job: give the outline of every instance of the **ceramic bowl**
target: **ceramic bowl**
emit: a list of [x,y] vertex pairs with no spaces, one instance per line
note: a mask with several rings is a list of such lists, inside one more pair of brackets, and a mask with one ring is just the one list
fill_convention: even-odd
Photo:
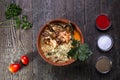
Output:
[[60,63],[53,62],[51,61],[47,58],[46,57],[43,52],[41,48],[41,42],[40,44],[41,40],[40,42],[41,38],[41,35],[44,30],[49,24],[58,22],[63,23],[67,23],[65,24],[70,23],[71,23],[74,28],[79,32],[81,38],[80,42],[81,40],[81,43],[84,43],[84,40],[83,35],[79,27],[80,26],[78,26],[73,22],[69,20],[65,19],[54,19],[56,20],[52,20],[46,23],[45,25],[41,27],[38,33],[37,38],[37,42],[36,43],[38,52],[43,59],[47,62],[53,65],[58,66],[63,66],[68,65],[76,61],[74,60],[76,59],[71,59],[66,62]]

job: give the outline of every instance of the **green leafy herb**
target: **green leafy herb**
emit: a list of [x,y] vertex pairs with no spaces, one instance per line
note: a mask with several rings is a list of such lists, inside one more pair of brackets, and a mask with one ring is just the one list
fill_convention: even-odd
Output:
[[6,19],[10,19],[21,14],[22,10],[20,7],[15,4],[11,3],[10,6],[9,4],[5,13]]
[[19,29],[22,22],[18,16],[17,16],[15,17],[14,18],[15,22],[15,26],[18,30]]
[[69,26],[70,26],[71,32],[72,39],[71,37],[72,42],[71,45],[74,46],[70,49],[72,50],[69,50],[68,55],[68,57],[71,57],[75,59],[79,59],[81,61],[85,61],[87,58],[88,60],[88,58],[92,53],[92,52],[89,48],[87,44],[80,44],[80,41],[79,40],[75,40],[74,37],[74,33],[73,24],[69,22],[70,23],[66,25]]
[[32,25],[28,20],[27,16],[23,15],[22,18],[22,20],[20,17],[16,16],[14,18],[15,24],[15,26],[18,30],[20,28],[24,29],[28,29],[32,27]]
[[28,17],[25,15],[23,15],[22,18],[23,22],[24,22],[28,21]]
[[74,47],[78,47],[80,45],[80,41],[73,39],[72,40],[72,46]]
[[87,44],[80,44],[80,42],[76,40],[73,39],[72,42],[73,49],[72,47],[71,49],[68,53],[68,57],[71,57],[75,59],[79,59],[81,61],[85,61],[87,58],[88,60],[88,58],[92,53],[92,52],[89,48]]
[[28,18],[25,14],[22,18],[22,29],[28,29],[32,27],[32,25],[28,20]]
[[13,19],[13,20],[15,24],[15,26],[18,30],[19,28],[24,29],[28,29],[32,27],[32,24],[28,21],[28,17],[25,15],[22,16],[21,14],[22,12],[22,8],[21,10],[20,6],[17,5],[12,3],[13,4],[8,5],[8,6],[5,12],[6,19]]

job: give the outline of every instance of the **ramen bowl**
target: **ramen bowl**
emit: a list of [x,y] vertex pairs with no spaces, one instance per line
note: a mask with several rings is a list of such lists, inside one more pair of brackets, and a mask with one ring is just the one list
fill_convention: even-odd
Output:
[[[71,38],[70,40],[71,36],[70,37],[67,35],[70,35],[72,31],[70,27],[71,26],[67,27],[69,26],[67,25],[71,25],[72,27],[73,30],[74,28],[73,32],[74,36],[73,34],[74,39],[79,40],[82,45],[84,42],[84,40],[83,35],[79,27],[80,26],[78,26],[73,22],[69,20],[65,19],[54,19],[56,20],[52,20],[48,22],[43,26],[40,29],[38,33],[37,40],[36,45],[37,43],[37,48],[38,52],[43,59],[50,64],[54,65],[55,66],[63,66],[68,65],[76,61],[76,60],[72,58],[68,58],[67,55],[68,50],[70,50],[70,46],[68,45],[71,45]],[[52,33],[52,37],[51,35]]]

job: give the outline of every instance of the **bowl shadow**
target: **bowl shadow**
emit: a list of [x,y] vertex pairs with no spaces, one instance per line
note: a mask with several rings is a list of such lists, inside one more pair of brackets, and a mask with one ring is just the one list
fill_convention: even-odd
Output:
[[61,67],[52,66],[52,71],[53,73],[52,74],[54,75],[54,79],[52,80],[57,80],[55,79],[60,80],[79,80],[77,79],[86,80],[90,80],[91,73],[92,65],[91,65],[86,62],[83,62],[77,61],[67,66]]

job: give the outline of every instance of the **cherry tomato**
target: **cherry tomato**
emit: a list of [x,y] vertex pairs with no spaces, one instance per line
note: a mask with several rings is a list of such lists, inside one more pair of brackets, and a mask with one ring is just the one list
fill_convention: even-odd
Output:
[[25,65],[27,65],[29,63],[29,59],[26,55],[22,55],[24,56],[21,56],[21,62]]
[[20,71],[21,65],[18,63],[13,63],[15,64],[10,64],[9,69],[10,72],[14,73],[18,71],[19,69]]

